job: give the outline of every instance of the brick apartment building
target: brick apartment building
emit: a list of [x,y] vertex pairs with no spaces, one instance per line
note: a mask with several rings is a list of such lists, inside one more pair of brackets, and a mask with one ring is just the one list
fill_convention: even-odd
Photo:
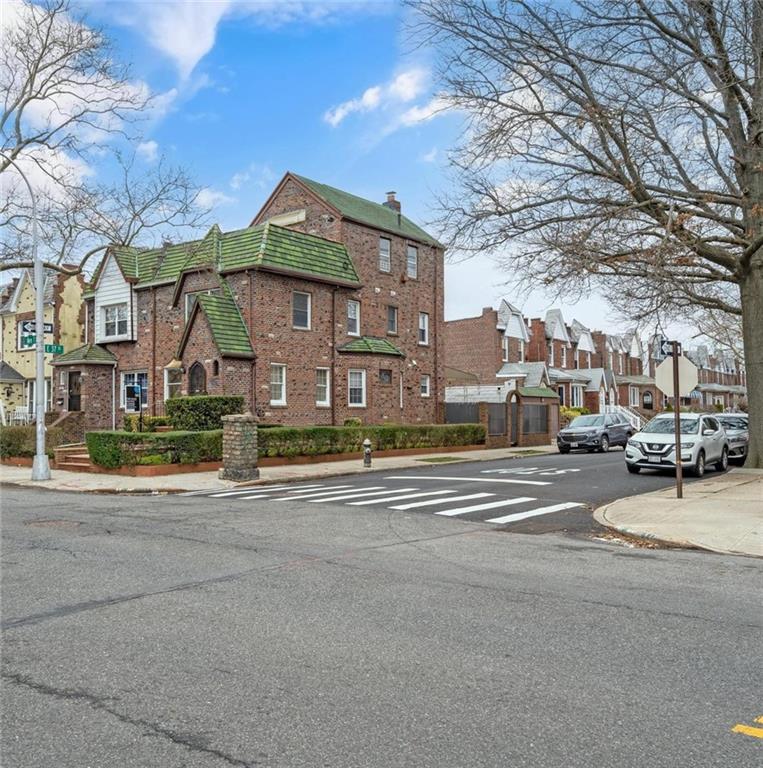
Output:
[[57,359],[55,385],[60,409],[85,411],[85,429],[120,427],[125,407],[125,387],[141,384],[144,413],[161,415],[168,397],[198,393],[243,395],[247,406],[265,422],[293,425],[336,425],[356,416],[366,423],[433,423],[439,421],[444,390],[442,337],[443,309],[443,246],[403,215],[393,192],[381,205],[287,172],[247,229],[224,233],[215,225],[201,240],[153,249],[110,248],[99,267],[86,298],[86,345]]
[[560,310],[550,310],[544,318],[525,319],[520,310],[503,299],[497,310],[485,308],[479,317],[447,321],[443,329],[447,383],[453,387],[467,383],[478,385],[506,385],[510,388],[547,385],[557,393],[561,405],[586,408],[596,414],[609,405],[619,405],[649,414],[662,402],[652,379],[643,372],[643,349],[636,333],[629,333],[622,336],[593,331],[577,321],[567,324]]

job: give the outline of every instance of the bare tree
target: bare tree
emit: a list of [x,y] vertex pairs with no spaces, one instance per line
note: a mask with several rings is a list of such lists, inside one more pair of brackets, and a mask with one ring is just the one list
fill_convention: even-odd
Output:
[[[134,150],[120,151],[115,147],[136,140],[135,125],[151,110],[152,100],[147,87],[130,79],[129,67],[116,63],[108,36],[73,14],[69,0],[47,0],[39,4],[24,0],[10,0],[4,7],[3,33],[0,39],[0,86],[3,95],[0,116],[0,271],[29,266],[30,201],[16,170],[19,165],[35,187],[45,261],[49,267],[74,272],[85,270],[90,258],[111,243],[135,244],[159,237],[169,228],[200,225],[206,212],[197,205],[198,189],[185,171],[160,162],[147,168],[136,169]],[[99,182],[92,166],[106,169],[110,182]]]
[[698,307],[742,318],[751,425],[748,466],[763,467],[763,0],[581,0],[568,4],[522,0],[408,0],[415,10],[414,33],[438,52],[440,76],[446,97],[469,117],[462,141],[453,153],[454,191],[442,201],[453,246],[471,251],[500,250],[506,268],[533,284],[555,285],[572,296],[596,287],[614,288],[636,318],[658,306],[692,314]]

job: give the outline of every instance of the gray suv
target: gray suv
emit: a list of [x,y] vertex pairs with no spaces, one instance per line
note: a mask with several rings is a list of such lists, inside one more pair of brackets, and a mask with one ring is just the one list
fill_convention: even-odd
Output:
[[617,445],[625,446],[635,430],[629,422],[615,414],[592,414],[579,416],[573,419],[569,426],[559,432],[557,436],[557,444],[559,452],[565,454],[577,449],[591,451],[597,450],[603,452],[609,451],[610,446]]

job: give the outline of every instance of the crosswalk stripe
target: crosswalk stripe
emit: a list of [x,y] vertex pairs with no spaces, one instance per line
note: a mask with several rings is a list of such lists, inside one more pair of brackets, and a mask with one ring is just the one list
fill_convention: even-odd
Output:
[[[211,498],[216,494],[239,494],[249,492],[256,490],[262,490],[265,486],[258,485],[256,486],[249,486],[245,488],[240,488],[236,490],[223,488],[211,489],[200,491],[187,492],[179,495],[184,496],[206,496]],[[284,484],[278,485],[266,486],[268,490],[275,490],[287,488],[291,486]]]
[[240,496],[235,500],[244,500],[263,499],[267,499],[271,498],[271,494],[262,493],[252,495],[244,496]]
[[342,485],[338,486],[335,486],[329,490],[325,490],[318,492],[309,491],[305,493],[301,491],[296,491],[288,492],[296,495],[290,495],[282,496],[273,500],[278,501],[292,501],[312,498],[316,497],[332,495],[336,494],[339,490],[351,488],[354,486],[348,485]]
[[432,480],[456,482],[478,482],[533,485],[540,486],[552,485],[551,481],[518,480],[514,479],[482,478],[447,476],[437,476],[423,475],[415,478],[407,476],[389,476],[384,479],[391,480],[408,480],[412,479],[421,480]]
[[415,502],[402,505],[393,506],[392,509],[399,510],[405,510],[427,506],[453,502],[458,502],[480,498],[490,497],[496,495],[492,493],[482,492],[462,496],[442,498],[420,502]]
[[[439,490],[437,491],[411,493],[403,495],[396,495],[360,501],[352,502],[348,505],[364,505],[379,504],[407,499],[425,497],[437,495],[451,494],[456,492],[453,490]],[[436,499],[434,503],[439,503],[445,499]]]
[[435,514],[442,516],[453,516],[458,515],[505,506],[514,505],[527,502],[535,501],[536,499],[532,497],[516,497],[518,498],[506,499],[480,504],[437,512]]
[[[318,503],[338,501],[342,501],[347,499],[360,498],[367,496],[377,496],[392,493],[392,489],[389,489],[382,486],[372,486],[361,491],[324,498],[308,500],[308,503]],[[411,487],[409,488],[393,489],[399,492],[414,491],[419,489]]]
[[501,517],[490,519],[485,521],[496,524],[502,524],[517,521],[531,517],[547,514],[575,507],[583,506],[581,503],[571,503],[562,503],[546,506],[523,512],[516,513]]
[[[229,496],[240,495],[255,492],[267,492],[269,493],[276,490],[283,490],[292,486],[287,485],[282,485],[278,486],[265,486],[251,487],[244,489],[226,491],[218,493],[210,494],[209,498],[221,498]],[[302,486],[300,490],[324,487],[324,484],[317,485]]]

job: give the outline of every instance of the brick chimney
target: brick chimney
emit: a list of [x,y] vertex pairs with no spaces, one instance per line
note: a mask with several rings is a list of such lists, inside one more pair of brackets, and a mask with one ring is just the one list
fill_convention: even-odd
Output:
[[387,199],[382,205],[389,208],[398,213],[402,212],[401,211],[401,205],[399,201],[395,197],[396,193],[395,191],[391,191],[386,193]]

